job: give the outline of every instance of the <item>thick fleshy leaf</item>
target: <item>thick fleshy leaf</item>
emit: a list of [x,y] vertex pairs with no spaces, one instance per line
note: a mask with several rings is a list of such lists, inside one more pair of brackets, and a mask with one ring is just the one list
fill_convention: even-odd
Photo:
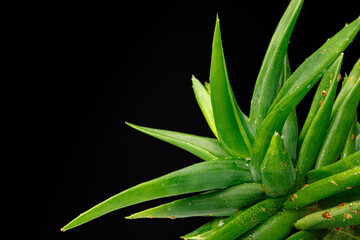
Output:
[[298,160],[296,167],[297,173],[297,182],[295,187],[295,191],[299,190],[306,182],[306,173],[313,168],[318,154],[323,142],[324,137],[328,128],[333,106],[337,88],[337,82],[334,76],[336,76],[340,73],[343,57],[341,54],[324,75],[315,94],[312,105],[309,112],[307,122],[311,122],[305,130],[304,127],[302,133],[306,134],[300,148]]
[[324,209],[330,208],[341,205],[342,204],[346,202],[359,201],[360,199],[360,184],[359,186],[353,187],[347,191],[343,192],[333,195],[332,196],[321,200],[317,202],[317,203],[319,210]]
[[[335,162],[340,155],[346,142],[347,137],[355,118],[360,99],[360,75],[347,93],[346,97],[342,98],[336,98],[334,106],[335,109],[335,105],[338,101],[342,101],[339,106],[338,110],[334,109],[331,117],[330,123],[325,136],[323,145],[320,150],[316,161],[315,168],[319,168]],[[346,90],[345,86],[341,89],[340,93]]]
[[219,159],[232,159],[233,157],[228,154],[217,139],[202,137],[190,134],[183,133],[172,131],[144,127],[129,123],[125,123],[135,129],[139,131],[169,143],[185,150],[193,154],[206,161],[210,160]]
[[235,240],[264,239],[279,240],[283,240],[290,233],[293,228],[293,224],[301,217],[300,211],[289,210],[287,211],[283,211],[276,214],[262,223],[257,226]]
[[360,166],[360,152],[356,152],[336,162],[326,166],[316,169],[312,170],[307,173],[310,184],[311,183],[319,180],[342,172],[353,168],[357,166]]
[[[338,77],[340,73],[343,58],[343,54],[341,54],[324,75],[318,86],[317,90],[315,94],[309,111],[299,137],[299,146],[301,147],[303,141],[311,125],[316,115],[319,114],[319,109],[324,108],[325,104],[324,102],[331,92],[330,90],[335,84],[337,87]],[[336,95],[336,88],[332,90],[335,90]],[[332,111],[332,105],[330,111]]]
[[342,150],[340,159],[346,158],[348,156],[355,152],[356,146],[356,136],[358,135],[357,128],[357,113],[355,113],[355,116],[354,121],[351,127],[346,140],[345,143],[345,145]]
[[[328,229],[328,234],[327,234],[321,239],[326,240],[359,240],[360,238],[360,225],[356,226],[352,226],[344,228],[340,228],[329,230]],[[317,230],[312,230],[313,231],[319,231],[323,229],[315,229]],[[310,230],[308,230],[308,231],[312,231]]]
[[303,230],[301,231],[296,232],[298,233],[293,234],[289,237],[284,240],[311,240],[320,239],[330,231],[326,230]]
[[218,138],[217,130],[216,129],[214,117],[212,107],[210,94],[206,87],[200,83],[200,81],[193,76],[192,77],[192,84],[195,96],[199,106],[208,124],[214,135]]
[[182,238],[188,240],[196,239],[197,240],[205,239],[209,236],[211,235],[223,226],[227,219],[227,217],[222,217],[224,218],[216,218],[205,224],[193,231],[181,237]]
[[237,103],[228,78],[221,38],[219,19],[217,17],[214,34],[210,71],[210,76],[211,100],[216,127],[220,141],[224,146],[225,150],[232,155],[242,157],[249,157],[253,142],[254,136],[246,117],[240,109]]
[[256,226],[273,215],[279,212],[282,206],[284,199],[280,198],[270,198],[256,204],[247,209],[243,212],[238,213],[234,213],[225,223],[220,229],[206,239],[208,240],[235,239]]
[[[283,139],[285,147],[287,150],[294,166],[296,165],[297,159],[298,134],[298,123],[296,109],[294,109],[289,115],[285,122],[283,127],[281,131],[281,138]],[[280,82],[281,82],[279,89],[280,91],[281,87],[285,82],[291,74],[290,66],[289,61],[287,53],[285,56],[283,69]]]
[[317,201],[331,196],[337,194],[341,192],[345,192],[356,186],[360,183],[360,166],[325,178],[306,186],[305,186],[294,194],[284,203],[284,207],[287,209],[298,207],[302,207]]
[[259,169],[271,140],[272,135],[276,131],[280,132],[289,114],[316,83],[341,53],[349,45],[360,29],[360,17],[345,27],[328,41],[306,60],[297,69],[289,78],[281,89],[269,110],[267,117],[265,118],[258,131],[254,142],[253,149],[251,156],[251,170],[253,179],[256,182],[261,180]]
[[357,62],[355,64],[352,70],[349,75],[344,80],[342,88],[337,97],[337,99],[334,105],[333,115],[337,114],[337,111],[339,111],[342,103],[348,94],[348,93],[359,78],[360,76],[360,57]]
[[83,213],[66,225],[62,230],[63,231],[76,227],[112,211],[132,205],[150,200],[189,193],[205,191],[214,189],[218,189],[242,183],[251,181],[251,177],[245,160],[229,160],[227,161],[219,160],[205,162],[199,163],[168,174],[158,178],[142,183],[124,191],[104,201]]
[[245,183],[238,185],[232,186],[228,188],[217,191],[198,195],[178,200],[149,209],[132,215],[126,218],[132,219],[143,218],[181,218],[197,216],[213,216],[217,217],[222,216],[229,216],[242,208],[263,200],[265,197],[264,187],[260,184],[252,183]]
[[270,197],[276,197],[283,196],[287,195],[289,191],[292,187],[295,182],[296,174],[289,155],[279,134],[275,132],[272,139],[269,147],[263,162],[260,168],[261,175],[262,179],[262,183],[264,186],[266,195]]
[[335,207],[317,212],[306,216],[296,222],[294,226],[299,229],[322,229],[342,227],[352,226],[360,224],[360,201],[354,201],[356,202],[345,203]]
[[287,50],[289,40],[303,4],[304,0],[292,0],[288,6],[279,23],[273,35],[264,58],[256,83],[251,104],[250,115],[250,124],[255,133],[266,116],[266,115],[271,104],[275,98],[277,93],[280,77],[283,66],[283,60]]

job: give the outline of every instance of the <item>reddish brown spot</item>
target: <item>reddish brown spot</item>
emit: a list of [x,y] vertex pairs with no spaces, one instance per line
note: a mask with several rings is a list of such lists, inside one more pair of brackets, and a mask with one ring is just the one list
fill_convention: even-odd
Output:
[[330,79],[332,79],[333,75],[331,72]]
[[293,202],[294,202],[295,199],[297,199],[297,197],[296,193],[294,194],[290,197],[290,201]]
[[353,226],[348,226],[352,229],[354,229],[355,228],[354,224]]
[[339,74],[337,78],[337,82],[341,82],[340,81],[342,77],[340,73]]
[[321,106],[323,102],[322,101],[321,99],[319,102],[319,106]]
[[310,185],[308,184],[306,184],[302,186],[302,189]]
[[345,219],[352,219],[352,215],[348,213],[345,213],[344,216]]
[[354,134],[351,135],[351,140],[354,140]]
[[338,207],[340,208],[345,206],[347,204],[345,203],[341,203],[341,205],[340,203]]
[[321,93],[322,97],[323,96],[326,94],[326,90],[323,90]]
[[337,227],[336,230],[339,231],[343,228],[341,227]]
[[332,219],[332,218],[331,214],[327,211],[326,211],[322,213],[322,217],[326,218],[327,219]]

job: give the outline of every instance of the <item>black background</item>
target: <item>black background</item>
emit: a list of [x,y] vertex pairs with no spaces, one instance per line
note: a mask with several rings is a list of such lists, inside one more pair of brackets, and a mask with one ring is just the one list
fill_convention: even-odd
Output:
[[[11,212],[5,217],[10,225],[3,230],[10,239],[26,237],[73,239],[174,239],[193,230],[208,220],[203,218],[181,219],[125,220],[124,216],[174,199],[158,200],[122,209],[65,233],[60,232],[60,228],[79,214],[105,199],[127,188],[200,161],[189,153],[135,131],[125,125],[125,121],[141,125],[190,133],[205,136],[212,136],[193,95],[191,84],[192,73],[203,82],[208,80],[213,29],[217,12],[220,18],[224,51],[230,80],[239,104],[244,112],[248,113],[254,84],[269,42],[279,20],[286,8],[287,1],[248,2],[224,3],[205,1],[194,3],[182,1],[163,4],[158,3],[96,4],[57,4],[33,6],[22,6],[23,15],[12,8],[15,14],[7,20],[15,26],[10,28],[9,43],[10,56],[6,65],[11,72],[8,91],[11,95],[5,100],[4,115],[7,122],[4,148],[11,153],[4,166],[6,201],[3,208]],[[293,71],[329,38],[359,15],[359,8],[354,1],[306,1],[291,38],[288,51]],[[342,73],[349,72],[359,56],[359,36],[345,51]],[[298,107],[299,123],[303,123],[311,98],[312,91]]]

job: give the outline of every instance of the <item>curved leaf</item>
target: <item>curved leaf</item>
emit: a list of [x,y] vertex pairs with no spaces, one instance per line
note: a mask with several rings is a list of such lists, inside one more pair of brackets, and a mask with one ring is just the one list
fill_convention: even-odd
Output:
[[354,168],[325,178],[311,184],[301,189],[294,194],[284,203],[284,207],[287,209],[298,207],[302,207],[317,201],[331,196],[341,192],[345,192],[356,186],[360,184],[360,167],[356,167]]
[[272,239],[270,240],[282,240],[290,233],[293,228],[293,224],[300,218],[301,214],[299,211],[287,210],[289,211],[283,211],[276,214],[262,223],[257,226],[235,240],[247,240],[251,239],[264,240]]
[[207,238],[207,240],[234,239],[240,236],[244,233],[253,228],[276,213],[278,213],[281,208],[284,199],[280,198],[273,198],[271,199],[267,199],[254,205],[247,209],[243,212],[238,213],[234,213],[225,223],[220,229],[213,234]]
[[342,227],[352,226],[356,225],[360,225],[360,201],[353,201],[355,202],[345,203],[335,207],[317,212],[306,216],[296,222],[294,226],[299,229],[322,229]]
[[227,217],[222,217],[224,218],[216,218],[205,224],[193,231],[181,237],[182,238],[187,240],[190,239],[196,239],[198,240],[205,239],[209,236],[211,235],[224,225],[224,224],[227,219]]
[[353,123],[357,110],[358,105],[360,100],[360,77],[359,77],[344,99],[335,115],[333,113],[324,140],[324,142],[320,150],[316,161],[315,168],[319,168],[335,162],[340,155],[346,142],[346,139]]
[[204,162],[193,165],[152,180],[142,183],[113,196],[83,213],[66,225],[62,230],[63,231],[76,227],[112,211],[143,202],[155,199],[184,194],[222,188],[241,183],[251,181],[251,177],[245,160],[230,160],[226,161],[220,160],[213,160],[215,161]]
[[206,161],[210,160],[219,159],[229,159],[233,158],[223,148],[219,141],[216,139],[204,137],[183,133],[172,131],[144,127],[129,123],[125,123],[135,129],[139,131],[169,143],[185,150],[193,154]]
[[238,105],[229,82],[222,45],[219,20],[217,17],[214,35],[212,53],[210,71],[210,77],[211,99],[215,122],[217,131],[220,141],[224,146],[225,150],[232,155],[242,157],[249,157],[253,142],[254,135],[249,125],[245,115],[243,114]]
[[251,102],[250,117],[250,124],[255,133],[265,118],[271,104],[275,98],[277,93],[283,62],[287,49],[290,37],[298,17],[304,1],[302,0],[292,0],[290,3],[277,26],[269,45],[266,53],[259,73],[257,79],[253,94],[253,97]]
[[199,80],[192,76],[192,80],[194,93],[197,101],[208,124],[210,128],[216,137],[219,138],[217,132],[211,103],[211,99],[209,91],[201,84]]
[[325,74],[322,79],[316,92],[311,109],[310,109],[307,121],[311,122],[305,130],[303,127],[302,133],[306,134],[300,148],[298,160],[296,167],[297,173],[297,177],[295,191],[299,190],[306,182],[306,173],[313,168],[320,149],[329,124],[337,88],[337,82],[334,76],[336,76],[340,73],[343,57],[342,53]]
[[232,186],[228,188],[213,192],[198,195],[178,200],[136,213],[128,217],[128,219],[147,218],[149,217],[154,218],[180,218],[196,216],[213,216],[217,217],[222,216],[229,216],[242,208],[264,199],[265,195],[263,186],[261,184],[251,183],[246,183],[238,185]]
[[338,161],[327,166],[312,170],[307,173],[308,177],[310,183],[323,179],[323,178],[331,176],[353,168],[357,166],[360,166],[360,152],[356,152]]
[[261,125],[256,135],[251,156],[251,170],[253,179],[256,183],[261,180],[259,169],[271,140],[272,135],[276,131],[281,131],[285,121],[289,114],[320,78],[341,53],[350,43],[360,29],[360,17],[344,28],[329,40],[318,50],[313,54],[302,64],[298,68],[289,78],[281,89],[269,110],[269,113]]

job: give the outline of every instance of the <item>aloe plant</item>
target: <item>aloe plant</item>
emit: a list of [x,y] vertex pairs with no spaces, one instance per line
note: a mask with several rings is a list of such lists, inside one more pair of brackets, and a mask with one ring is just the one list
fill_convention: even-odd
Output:
[[[302,7],[304,0],[292,0],[279,22],[268,48],[255,84],[249,116],[241,110],[231,86],[227,71],[221,36],[219,17],[216,17],[210,68],[210,82],[203,84],[193,75],[192,80],[194,94],[201,110],[214,136],[213,138],[166,130],[158,129],[127,123],[129,127],[188,151],[203,161],[127,189],[105,200],[77,217],[64,226],[61,230],[66,231],[86,223],[110,212],[129,206],[151,200],[191,193],[195,194],[130,215],[127,219],[148,218],[182,218],[198,216],[215,218],[181,237],[188,239],[338,239],[340,230],[348,239],[360,239],[360,185],[359,124],[357,120],[357,111],[360,99],[360,59],[355,63],[353,69],[340,86],[340,72],[345,50],[360,30],[360,17],[348,24],[320,47],[310,56],[291,74],[287,51],[289,40]],[[300,132],[295,108],[307,94],[319,81],[318,87],[306,120]]]

